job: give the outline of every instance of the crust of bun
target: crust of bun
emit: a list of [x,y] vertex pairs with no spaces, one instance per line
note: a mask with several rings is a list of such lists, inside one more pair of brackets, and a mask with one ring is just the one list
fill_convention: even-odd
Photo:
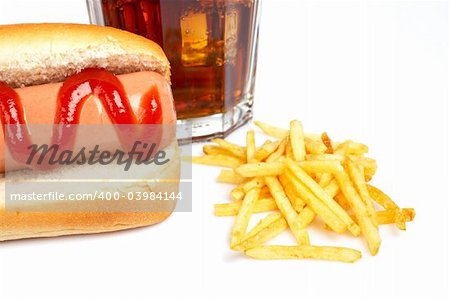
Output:
[[85,212],[57,213],[45,213],[37,212],[17,213],[0,211],[1,218],[0,223],[2,230],[0,237],[0,241],[7,241],[31,238],[52,237],[70,235],[91,234],[124,230],[156,224],[161,222],[170,216],[171,212],[119,212],[89,213]]
[[170,83],[170,65],[168,60],[160,46],[149,39],[121,30],[109,27],[79,24],[32,24],[0,25],[0,81],[6,82],[9,86],[16,88],[49,83],[62,82],[66,78],[86,68],[94,67],[99,68],[104,68],[118,75],[128,73],[143,71],[152,71],[162,74]]
[[[5,210],[4,203],[0,202],[0,241],[23,239],[28,238],[51,237],[69,235],[90,234],[123,230],[152,225],[161,222],[171,215],[176,206],[176,201],[170,200],[150,201],[151,206],[146,206],[146,212],[94,212],[96,207],[91,205],[87,212],[14,212]],[[146,178],[159,177],[157,181],[150,183],[141,183],[131,182],[125,191],[130,192],[173,192],[178,193],[179,189],[179,181],[174,179],[180,177],[180,159],[173,159],[167,164],[163,170],[158,168],[158,174],[147,173]],[[0,181],[0,193],[5,194],[5,180],[3,177]],[[172,182],[163,184],[157,182],[159,180],[169,180]],[[109,191],[113,193],[117,191],[112,185]],[[93,166],[89,166],[91,172]],[[70,176],[71,170],[67,170]],[[0,201],[4,201],[4,198],[0,198]]]

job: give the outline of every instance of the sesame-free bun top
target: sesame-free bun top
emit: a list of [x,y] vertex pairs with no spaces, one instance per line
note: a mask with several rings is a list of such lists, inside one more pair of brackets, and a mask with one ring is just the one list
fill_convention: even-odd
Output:
[[128,32],[110,27],[78,24],[32,24],[0,25],[0,80],[15,88],[49,83],[62,82],[68,77],[86,68],[104,68],[116,75],[142,71],[153,71],[162,75],[170,82],[170,67],[169,62],[160,46],[148,39]]

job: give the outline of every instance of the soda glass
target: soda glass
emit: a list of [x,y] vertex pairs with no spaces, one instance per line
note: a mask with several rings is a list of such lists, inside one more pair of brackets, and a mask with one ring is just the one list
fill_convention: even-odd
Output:
[[260,4],[260,0],[87,0],[91,23],[119,28],[141,35],[158,43],[164,50],[171,64],[171,75],[172,87],[179,124],[188,125],[192,130],[192,139],[196,141],[226,135],[252,118],[252,109],[254,98]]

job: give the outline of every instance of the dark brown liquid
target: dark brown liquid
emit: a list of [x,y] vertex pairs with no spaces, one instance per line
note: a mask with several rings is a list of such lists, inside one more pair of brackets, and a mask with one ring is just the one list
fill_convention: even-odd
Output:
[[104,16],[106,25],[124,29],[144,36],[156,42],[162,46],[171,63],[172,85],[177,112],[180,119],[204,116],[227,111],[243,98],[246,92],[247,82],[249,75],[252,32],[253,6],[253,0],[102,0]]

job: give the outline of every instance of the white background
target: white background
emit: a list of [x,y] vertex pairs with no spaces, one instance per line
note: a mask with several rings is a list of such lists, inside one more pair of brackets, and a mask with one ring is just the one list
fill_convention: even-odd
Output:
[[[309,298],[449,298],[449,173],[449,5],[447,1],[346,1],[263,1],[255,117],[285,127],[291,118],[301,119],[307,132],[321,132],[325,130],[336,140],[348,138],[364,142],[370,146],[370,155],[378,160],[379,169],[374,183],[391,195],[402,207],[415,207],[418,216],[405,233],[390,227],[381,227],[383,242],[378,256],[371,258],[362,240],[342,239],[313,227],[311,234],[312,243],[318,245],[344,245],[362,250],[364,258],[354,264],[313,261],[257,261],[248,259],[227,249],[233,219],[213,217],[213,204],[227,201],[229,186],[214,183],[219,169],[199,166],[194,167],[193,213],[175,213],[164,223],[148,228],[104,235],[21,241],[0,244],[0,298]],[[88,22],[84,1],[34,1],[0,0],[0,23],[43,21]],[[246,128],[232,134],[231,140],[243,143]],[[279,239],[278,243],[293,243],[292,238],[287,234]],[[194,145],[194,153],[200,154],[201,145]]]

